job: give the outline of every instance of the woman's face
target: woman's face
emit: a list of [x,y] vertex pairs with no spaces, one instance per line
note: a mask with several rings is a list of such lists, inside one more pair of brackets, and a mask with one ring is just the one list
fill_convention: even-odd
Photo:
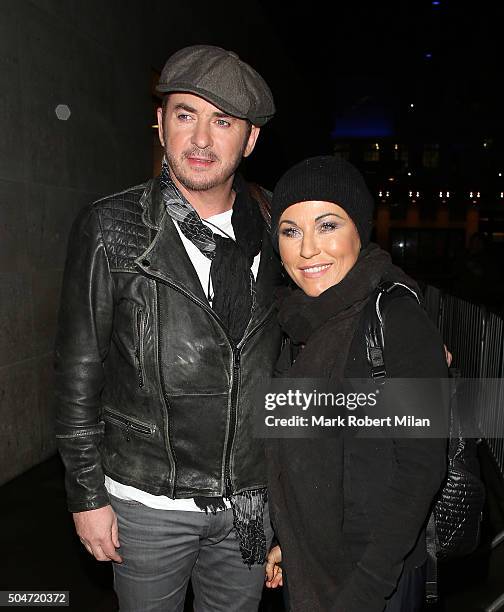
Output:
[[304,201],[290,206],[282,214],[279,224],[279,249],[284,268],[295,283],[309,296],[316,297],[330,287],[340,282],[355,264],[361,248],[360,238],[353,222],[344,210],[336,204],[323,201]]

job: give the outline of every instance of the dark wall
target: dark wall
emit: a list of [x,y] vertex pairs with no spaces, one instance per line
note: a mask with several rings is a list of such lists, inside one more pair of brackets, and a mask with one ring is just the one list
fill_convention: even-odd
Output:
[[[1,0],[0,6],[0,483],[8,480],[49,456],[55,449],[52,430],[52,353],[62,271],[69,227],[79,208],[101,196],[145,180],[151,174],[151,51],[145,3],[120,0]],[[59,120],[54,110],[59,104],[67,105],[71,114],[67,120]]]

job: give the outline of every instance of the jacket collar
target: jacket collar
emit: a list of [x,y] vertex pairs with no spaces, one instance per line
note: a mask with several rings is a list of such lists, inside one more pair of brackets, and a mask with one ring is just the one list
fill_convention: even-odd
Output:
[[159,181],[156,177],[147,186],[141,198],[141,202],[144,209],[142,219],[147,226],[156,231],[154,238],[145,251],[135,260],[137,265],[146,273],[178,287],[200,301],[206,303],[206,298],[196,272],[173,221],[167,213],[160,194]]
[[161,221],[165,212],[165,208],[161,197],[159,176],[148,181],[145,189],[140,199],[140,203],[143,209],[142,219],[145,224],[152,229],[159,230],[161,227]]

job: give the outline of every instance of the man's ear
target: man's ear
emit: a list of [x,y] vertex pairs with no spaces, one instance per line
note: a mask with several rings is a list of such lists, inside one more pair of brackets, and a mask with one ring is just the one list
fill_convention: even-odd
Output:
[[157,110],[158,132],[159,141],[164,149],[165,144],[164,141],[163,118],[163,112],[161,107],[158,107]]
[[247,157],[251,154],[255,147],[256,142],[260,132],[260,128],[252,124],[248,140],[243,153],[243,157]]

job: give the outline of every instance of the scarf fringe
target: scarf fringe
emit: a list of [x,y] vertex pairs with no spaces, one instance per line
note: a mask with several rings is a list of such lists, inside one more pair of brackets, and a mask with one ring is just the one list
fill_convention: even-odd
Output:
[[232,496],[230,500],[233,511],[234,519],[234,526],[238,535],[241,555],[244,563],[250,567],[254,564],[264,564],[266,557],[266,537],[265,537],[263,520],[265,503],[267,503],[267,490],[264,488],[250,491],[246,491],[240,494]]
[[[266,557],[266,539],[263,521],[265,504],[267,503],[267,492],[265,488],[245,492],[232,496],[230,500],[233,513],[233,524],[238,536],[241,555],[244,563],[250,567],[254,564],[264,564]],[[219,511],[228,509],[222,497],[210,497],[198,496],[193,498],[197,507],[208,515],[210,513],[214,515]]]
[[199,509],[203,511],[208,515],[210,513],[214,515],[219,511],[226,510],[227,507],[222,497],[208,497],[198,496],[193,498],[194,502]]

